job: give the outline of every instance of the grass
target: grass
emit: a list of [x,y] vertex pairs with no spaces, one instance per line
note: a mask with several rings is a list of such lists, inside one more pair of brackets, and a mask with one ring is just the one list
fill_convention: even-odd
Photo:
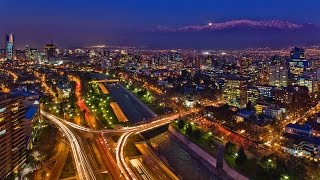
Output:
[[[35,143],[33,148],[32,151],[39,151],[42,156],[43,154],[45,158],[42,160],[45,160],[52,156],[54,152],[53,150],[56,145],[58,140],[57,137],[58,133],[58,129],[56,128],[52,125],[48,123],[46,123],[43,128],[40,129],[38,136],[35,137]],[[49,144],[48,142],[48,138],[49,139],[51,140]]]
[[[224,158],[229,166],[245,176],[249,177],[251,179],[262,179],[260,180],[269,179],[276,179],[279,177],[280,173],[276,169],[269,171],[270,170],[264,168],[259,164],[259,160],[258,160],[254,158],[246,160],[243,164],[239,165],[236,162],[236,158],[234,154],[232,154],[225,153]],[[197,129],[199,129],[200,130],[199,135],[196,136],[188,134],[186,129],[187,123],[185,122],[184,128],[180,129],[178,127],[178,123],[174,122],[176,123],[172,123],[172,126],[187,138],[195,144],[214,157],[216,157],[217,145],[220,141],[216,139],[210,134],[200,129],[196,126],[191,124],[187,124],[192,126],[193,132]]]
[[197,137],[189,135],[186,132],[186,128],[179,129],[177,123],[175,122],[176,123],[172,123],[172,126],[187,138],[195,144],[207,152],[211,155],[215,157],[216,157],[216,153],[218,145],[221,142],[213,136],[194,125],[192,125],[193,130],[198,129],[200,133]]
[[127,83],[128,84],[123,84],[125,88],[131,92],[141,101],[146,105],[154,112],[159,115],[161,115],[163,114],[162,107],[158,104],[160,103],[156,103],[156,99],[155,98],[147,89],[140,87],[134,87],[131,83],[131,85]]
[[103,94],[101,91],[97,85],[98,84],[88,84],[88,89],[86,98],[86,102],[85,102],[90,109],[98,118],[104,126],[109,128],[113,128],[114,125],[119,124],[120,124],[115,115],[110,105],[111,100],[113,99],[109,96],[111,95]]

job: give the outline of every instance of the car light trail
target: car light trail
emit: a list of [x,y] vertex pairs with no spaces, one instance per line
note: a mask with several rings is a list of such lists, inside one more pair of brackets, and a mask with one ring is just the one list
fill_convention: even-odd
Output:
[[39,112],[44,116],[50,120],[61,129],[61,130],[70,143],[70,144],[75,162],[76,167],[78,174],[80,180],[95,180],[96,178],[87,158],[86,154],[83,152],[83,148],[81,148],[81,143],[68,127],[59,120],[61,118],[58,118],[43,111]]
[[[127,163],[124,156],[124,148],[130,135],[140,133],[169,123],[179,118],[199,111],[200,110],[195,108],[188,111],[183,112],[167,116],[157,117],[153,119],[153,121],[132,127],[125,127],[117,129],[101,130],[96,130],[88,128],[83,127],[67,121],[65,120],[49,114],[45,112],[41,111],[42,114],[49,118],[66,132],[71,134],[70,139],[76,144],[75,147],[77,147],[73,151],[77,152],[77,156],[79,156],[82,158],[77,158],[77,162],[84,161],[80,164],[86,164],[86,166],[90,167],[88,162],[84,155],[81,153],[81,149],[79,144],[76,139],[73,135],[71,131],[67,128],[65,124],[66,124],[76,129],[83,131],[95,133],[123,133],[119,139],[117,143],[116,152],[116,159],[117,165],[125,179],[129,180],[131,179],[136,180],[138,179]],[[87,176],[91,174],[93,175],[92,169],[84,171],[82,169],[86,167],[80,166],[77,168],[78,172],[81,172],[82,176],[86,175]]]

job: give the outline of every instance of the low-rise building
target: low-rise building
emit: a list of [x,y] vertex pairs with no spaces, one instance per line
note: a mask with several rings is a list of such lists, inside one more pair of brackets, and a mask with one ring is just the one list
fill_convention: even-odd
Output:
[[72,89],[71,88],[69,84],[63,83],[65,84],[57,84],[57,89],[58,97],[62,99],[70,97]]
[[285,133],[292,134],[290,135],[295,135],[299,137],[310,137],[311,135],[312,129],[311,125],[307,124],[302,125],[298,124],[294,124],[290,123],[285,127]]

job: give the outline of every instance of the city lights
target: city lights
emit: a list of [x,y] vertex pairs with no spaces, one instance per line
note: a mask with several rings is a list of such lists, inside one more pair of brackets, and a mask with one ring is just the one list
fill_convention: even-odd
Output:
[[[255,179],[315,179],[319,177],[320,149],[320,28],[319,2],[307,2],[308,9],[300,2],[271,1],[262,5],[254,1],[237,3],[182,1],[152,3],[126,2],[127,9],[118,3],[92,0],[89,7],[87,2],[75,5],[68,1],[61,3],[36,2],[20,3],[13,1],[3,2],[2,43],[0,50],[0,179],[77,179],[81,180],[112,179],[120,180],[237,179],[244,180]],[[60,18],[56,18],[57,10]]]

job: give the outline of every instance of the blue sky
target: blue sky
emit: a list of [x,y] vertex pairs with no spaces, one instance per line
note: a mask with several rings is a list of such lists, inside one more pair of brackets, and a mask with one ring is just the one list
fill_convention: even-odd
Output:
[[48,0],[2,0],[0,8],[0,14],[2,18],[0,22],[0,33],[13,32],[16,36],[17,45],[29,44],[38,46],[52,39],[63,46],[90,44],[105,40],[120,41],[125,35],[126,39],[130,33],[137,32],[160,25],[169,26],[199,25],[214,21],[218,22],[236,19],[252,19],[256,20],[265,19],[282,19],[296,22],[320,24],[320,0],[310,0],[306,1],[298,0],[156,0]]

